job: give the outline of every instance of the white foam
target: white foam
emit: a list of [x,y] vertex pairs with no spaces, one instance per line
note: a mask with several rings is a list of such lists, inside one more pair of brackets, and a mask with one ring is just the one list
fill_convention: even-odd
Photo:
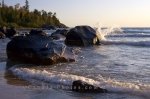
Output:
[[99,82],[95,81],[92,79],[80,76],[69,74],[61,72],[62,73],[54,71],[49,72],[45,70],[40,70],[25,68],[17,68],[13,67],[12,69],[11,67],[11,71],[16,75],[22,78],[30,81],[30,79],[33,79],[46,82],[53,83],[61,84],[66,85],[72,85],[72,82],[76,80],[81,80],[85,82],[89,83],[93,85],[97,85],[98,83]]
[[129,33],[123,33],[121,34],[117,34],[113,35],[115,34],[106,36],[109,37],[120,37],[118,38],[123,37],[128,37],[139,38],[143,38],[147,37],[145,38],[150,37],[150,34],[142,33],[138,33],[134,34],[133,32],[133,34]]
[[123,45],[136,46],[146,47],[150,47],[150,41],[128,41],[114,40],[103,40],[102,39],[101,44],[106,45]]
[[133,83],[127,82],[123,82],[112,79],[108,79],[101,77],[103,76],[95,77],[99,79],[95,80],[86,77],[70,74],[66,74],[68,73],[54,71],[38,70],[30,68],[20,68],[12,67],[10,70],[12,71],[14,75],[18,76],[28,81],[35,80],[39,81],[40,82],[44,82],[48,83],[57,84],[68,86],[71,86],[73,81],[77,80],[81,80],[90,84],[101,87],[102,88],[107,89],[109,92],[114,93],[123,93],[134,94],[150,98],[149,92],[150,94],[150,86],[149,84]]
[[150,37],[150,35],[148,34],[142,33],[130,34],[132,33],[127,34],[129,33],[123,33],[123,30],[122,29],[118,27],[114,27],[103,29],[100,27],[96,29],[97,34],[100,40],[101,44],[106,45],[124,45],[135,46],[150,47],[150,41],[140,41],[136,40],[138,41],[135,41],[131,40],[133,41],[123,40],[109,40],[105,37],[110,37],[108,36],[113,37]]
[[150,85],[146,84],[148,85],[145,84],[137,83],[124,82],[118,81],[114,79],[105,79],[103,80],[105,83],[105,88],[111,90],[109,91],[113,91],[114,93],[114,91],[119,92],[124,92],[139,91],[145,91],[143,90],[147,91],[146,90],[149,91],[150,91]]
[[99,28],[96,28],[96,31],[100,40],[106,40],[106,38],[105,37],[109,35],[119,33],[123,33],[123,30],[121,28],[117,27],[112,27],[104,29],[100,28],[102,27],[97,27]]

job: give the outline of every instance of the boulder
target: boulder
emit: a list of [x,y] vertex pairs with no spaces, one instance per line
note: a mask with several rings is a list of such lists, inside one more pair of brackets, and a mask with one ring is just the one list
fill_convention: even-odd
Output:
[[63,39],[65,39],[66,35],[68,30],[66,29],[59,29],[57,30],[53,33],[51,35],[52,38],[56,40]]
[[19,61],[29,63],[40,64],[49,65],[62,62],[71,62],[75,61],[74,54],[71,49],[62,44],[58,42],[55,42],[50,38],[46,36],[40,35],[31,35],[27,36],[22,36],[14,37],[7,45],[7,53],[8,59],[15,61]]
[[41,30],[33,29],[29,32],[29,35],[41,35],[46,36],[47,34]]
[[76,80],[78,81],[74,81],[72,84],[72,91],[84,93],[104,93],[109,92],[107,90],[93,85],[87,83],[80,80]]
[[95,30],[89,26],[77,26],[75,27],[71,29],[70,28],[70,32],[69,30],[66,36],[65,42],[67,45],[80,46],[88,46],[92,45],[99,44],[100,40],[100,36],[99,38],[97,31],[96,33],[96,30]]

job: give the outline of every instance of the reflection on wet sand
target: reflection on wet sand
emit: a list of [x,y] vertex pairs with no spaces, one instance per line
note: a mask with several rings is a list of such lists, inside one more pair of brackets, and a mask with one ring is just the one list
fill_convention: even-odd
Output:
[[6,64],[5,73],[4,72],[4,77],[7,83],[8,84],[18,86],[28,86],[29,84],[30,83],[14,75],[13,74],[9,69],[10,68],[15,65],[18,64],[8,60]]

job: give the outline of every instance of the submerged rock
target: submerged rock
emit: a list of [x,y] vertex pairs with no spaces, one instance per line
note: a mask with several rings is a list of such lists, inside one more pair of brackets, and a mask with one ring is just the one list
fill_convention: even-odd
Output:
[[69,31],[68,32],[66,36],[65,44],[66,43],[68,45],[83,46],[88,46],[92,45],[99,44],[100,40],[100,36],[99,38],[98,35],[96,31],[92,28],[89,26],[75,26],[77,27],[73,28]]
[[74,81],[72,84],[72,91],[84,93],[88,92],[89,93],[105,93],[108,91],[105,89],[103,89],[99,87],[89,84],[80,80],[76,80],[78,81]]
[[40,35],[31,35],[27,36],[22,36],[14,37],[7,45],[7,53],[8,59],[16,61],[20,61],[25,62],[37,64],[53,64],[63,62],[70,62],[75,61],[74,54],[72,51],[73,50],[69,48],[64,45],[57,42],[55,42],[50,38],[46,36]]

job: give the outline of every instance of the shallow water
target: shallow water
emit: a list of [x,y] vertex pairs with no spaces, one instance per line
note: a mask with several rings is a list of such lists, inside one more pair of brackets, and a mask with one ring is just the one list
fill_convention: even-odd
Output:
[[[2,44],[0,49],[2,54],[1,53],[0,59],[2,60],[0,64],[1,65],[0,78],[1,79],[0,86],[1,90],[6,89],[4,90],[9,93],[11,91],[18,96],[22,97],[23,96],[27,99],[33,98],[40,99],[48,99],[52,97],[57,98],[62,98],[66,99],[75,98],[80,98],[91,99],[93,98],[102,99],[149,99],[150,97],[149,92],[150,94],[150,61],[149,63],[150,55],[150,29],[130,29],[129,30],[125,29],[127,31],[131,31],[128,33],[110,34],[105,36],[105,40],[103,40],[101,46],[96,46],[84,48],[79,48],[77,47],[74,49],[80,51],[76,55],[77,61],[72,63],[62,63],[54,65],[48,66],[40,66],[24,64],[18,64],[9,69],[12,73],[8,72],[5,68],[10,65],[8,62],[6,62],[7,59],[5,51],[5,47],[8,41],[8,40],[1,41]],[[109,93],[97,94],[89,94],[91,93],[83,94],[77,93],[70,91],[71,83],[75,80],[82,80],[89,83],[105,88],[109,91]],[[6,97],[4,93],[1,91],[0,94],[3,94],[3,97]],[[9,76],[13,74],[15,76]],[[21,91],[17,91],[18,88]],[[4,98],[2,99],[8,99]]]

